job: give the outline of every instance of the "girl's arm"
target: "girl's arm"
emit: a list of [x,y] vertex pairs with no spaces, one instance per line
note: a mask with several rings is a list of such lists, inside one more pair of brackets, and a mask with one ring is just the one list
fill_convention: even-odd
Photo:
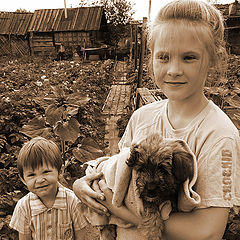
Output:
[[165,230],[164,235],[166,240],[193,240],[191,239],[198,240],[221,240],[224,233],[228,218],[229,208],[211,207],[210,208],[200,209],[187,213],[172,213],[169,219],[165,221]]
[[23,234],[19,233],[19,240],[32,240],[31,234]]
[[[187,213],[186,212],[176,213],[171,214],[168,220],[164,221],[165,225],[164,239],[167,240],[221,240],[227,223],[229,211],[229,208],[211,207],[210,208],[200,209]],[[124,220],[132,223],[138,226],[141,222],[141,219],[136,216],[127,209],[126,207],[122,206],[120,208],[112,205],[112,192],[107,186],[104,180],[100,180],[99,185],[101,189],[104,193],[106,200],[100,202],[108,208],[110,212],[116,216]]]
[[75,194],[82,202],[95,211],[100,214],[106,214],[107,212],[107,208],[103,206],[103,205],[96,201],[96,199],[99,200],[104,200],[104,195],[98,191],[94,191],[91,187],[94,181],[95,180],[100,178],[103,174],[101,173],[92,173],[92,174],[85,176],[77,180],[73,183],[73,190]]
[[142,218],[138,217],[129,210],[124,206],[122,206],[118,207],[113,205],[112,202],[113,192],[107,186],[105,180],[100,180],[99,183],[99,185],[104,194],[106,200],[102,201],[99,201],[106,207],[107,207],[110,212],[114,215],[120,218],[125,221],[126,221],[135,225],[139,225],[141,223],[141,219]]

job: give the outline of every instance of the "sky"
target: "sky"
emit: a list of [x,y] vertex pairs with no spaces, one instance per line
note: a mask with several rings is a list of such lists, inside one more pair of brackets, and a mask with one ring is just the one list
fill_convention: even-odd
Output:
[[[10,0],[1,0],[0,9],[0,11],[15,11],[18,9],[25,9],[32,12],[37,9],[47,9],[64,8],[64,0]],[[134,19],[140,20],[144,17],[148,17],[149,4],[149,0],[131,0],[132,3],[134,3],[134,8],[136,12],[134,16]],[[156,9],[157,11],[161,5],[165,4],[171,0],[151,0],[152,4],[151,5],[151,18],[155,18],[154,17],[156,13]],[[66,6],[67,8],[74,7],[78,7],[80,0],[65,0],[66,2]],[[218,0],[218,3],[229,3],[234,2],[234,0]]]

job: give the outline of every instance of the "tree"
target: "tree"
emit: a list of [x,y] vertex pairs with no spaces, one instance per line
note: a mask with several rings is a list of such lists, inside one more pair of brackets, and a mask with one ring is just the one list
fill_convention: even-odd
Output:
[[20,9],[22,8],[18,9],[14,12],[21,13],[27,13],[30,12],[25,9]]
[[79,4],[80,7],[93,6],[103,6],[106,17],[108,24],[108,26],[109,34],[107,38],[108,39],[108,43],[113,45],[117,45],[120,39],[129,35],[129,28],[128,26],[131,21],[133,18],[132,17],[135,12],[133,8],[134,4],[129,0],[81,0]]
[[106,16],[108,23],[115,25],[125,25],[129,23],[132,19],[132,17],[135,12],[133,9],[134,4],[129,0],[81,0],[79,4],[80,7],[93,6],[103,6]]

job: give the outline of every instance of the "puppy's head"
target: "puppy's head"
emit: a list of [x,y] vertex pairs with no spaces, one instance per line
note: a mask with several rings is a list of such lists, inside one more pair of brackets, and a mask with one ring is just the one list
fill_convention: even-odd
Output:
[[144,140],[138,144],[134,144],[131,149],[131,153],[129,158],[127,161],[127,165],[132,168],[137,172],[137,180],[136,184],[139,192],[140,197],[144,203],[149,204],[155,203],[157,205],[166,200],[176,201],[179,187],[187,178],[192,179],[193,175],[193,157],[187,148],[184,142],[180,140],[164,139],[159,134],[154,134]]

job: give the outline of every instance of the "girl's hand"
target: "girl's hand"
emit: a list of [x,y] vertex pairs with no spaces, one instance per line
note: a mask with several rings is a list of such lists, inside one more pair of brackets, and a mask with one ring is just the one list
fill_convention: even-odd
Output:
[[104,179],[102,179],[98,182],[98,186],[100,187],[99,191],[102,191],[104,193],[105,199],[104,201],[100,200],[101,203],[105,206],[111,211],[112,208],[114,207],[112,203],[113,193],[110,188],[109,189]]
[[97,200],[104,200],[105,198],[103,193],[99,190],[96,191],[91,188],[91,186],[94,181],[95,180],[100,178],[103,174],[101,173],[93,173],[91,174],[83,177],[75,181],[73,185],[73,190],[75,194],[82,202],[95,211],[100,214],[106,214],[108,211],[103,205],[96,201]]
[[103,179],[99,181],[99,186],[101,191],[103,191],[105,197],[105,201],[99,200],[105,207],[107,207],[110,212],[114,215],[118,217],[127,222],[131,223],[135,225],[138,225],[142,223],[142,219],[134,214],[126,207],[122,205],[123,206],[118,207],[112,204],[113,192],[108,187],[104,179]]

